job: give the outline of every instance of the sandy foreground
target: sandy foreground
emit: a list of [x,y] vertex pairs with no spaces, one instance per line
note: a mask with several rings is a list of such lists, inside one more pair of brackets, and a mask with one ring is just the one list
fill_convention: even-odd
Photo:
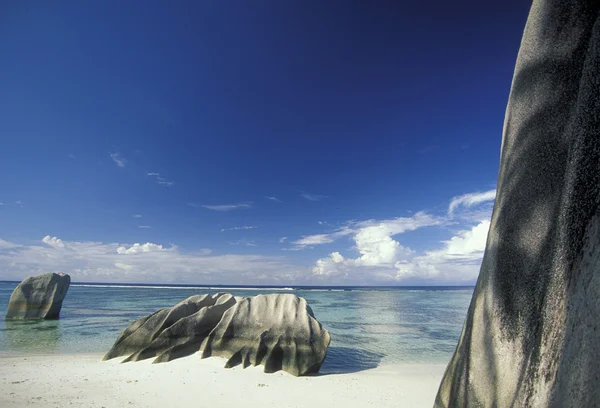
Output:
[[228,407],[236,406],[268,408],[315,407],[431,407],[445,367],[441,365],[389,365],[349,374],[332,374],[297,378],[286,373],[264,374],[261,367],[223,369],[225,360],[217,357],[202,360],[196,355],[162,364],[151,364],[150,360],[134,363],[120,364],[119,358],[102,363],[100,354],[78,354],[45,356],[0,356],[0,408],[29,406],[46,407],[181,407],[193,406]]

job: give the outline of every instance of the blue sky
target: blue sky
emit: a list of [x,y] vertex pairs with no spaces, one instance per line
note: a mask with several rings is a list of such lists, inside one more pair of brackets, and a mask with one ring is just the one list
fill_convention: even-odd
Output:
[[493,204],[504,113],[519,44],[528,11],[527,3],[513,1],[490,5],[476,2],[431,3],[305,2],[123,2],[37,1],[2,5],[0,27],[0,279],[19,279],[38,272],[59,271],[70,273],[76,281],[251,284],[473,284],[477,274]]

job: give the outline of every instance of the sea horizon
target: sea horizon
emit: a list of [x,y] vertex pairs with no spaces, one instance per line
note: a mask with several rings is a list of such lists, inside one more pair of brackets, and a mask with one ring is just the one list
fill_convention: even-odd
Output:
[[[78,282],[72,281],[70,286],[77,287],[120,287],[118,286],[134,288],[136,287],[145,288],[178,288],[191,289],[195,288],[208,289],[229,289],[233,290],[240,289],[246,290],[253,289],[273,289],[296,290],[312,290],[329,289],[358,290],[459,290],[474,289],[475,285],[372,285],[243,285],[213,284],[209,285],[197,284],[167,283],[118,282]],[[22,281],[10,280],[0,280],[0,284],[18,284]]]

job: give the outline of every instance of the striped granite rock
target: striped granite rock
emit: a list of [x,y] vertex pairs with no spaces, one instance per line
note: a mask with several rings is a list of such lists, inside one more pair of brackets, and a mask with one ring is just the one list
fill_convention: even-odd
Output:
[[63,301],[66,295],[70,285],[70,276],[66,274],[49,273],[43,275],[28,277],[19,284],[14,290],[10,298],[5,318],[8,320],[13,319],[58,319],[61,311]]

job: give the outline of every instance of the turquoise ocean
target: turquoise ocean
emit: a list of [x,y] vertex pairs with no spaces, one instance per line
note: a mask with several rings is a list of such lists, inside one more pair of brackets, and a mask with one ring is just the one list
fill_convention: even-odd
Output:
[[[446,364],[455,350],[473,291],[473,287],[393,287],[367,288],[353,287],[311,288],[223,287],[154,285],[92,284],[73,283],[64,301],[60,320],[48,321],[0,321],[0,355],[103,353],[109,350],[121,331],[132,321],[164,307],[169,307],[190,296],[198,294],[224,292],[240,296],[273,293],[293,293],[307,300],[316,317],[331,334],[332,341],[322,371],[326,373],[340,373],[358,371],[388,364],[407,363],[423,363]],[[18,282],[0,282],[0,316],[4,317],[10,296]]]

